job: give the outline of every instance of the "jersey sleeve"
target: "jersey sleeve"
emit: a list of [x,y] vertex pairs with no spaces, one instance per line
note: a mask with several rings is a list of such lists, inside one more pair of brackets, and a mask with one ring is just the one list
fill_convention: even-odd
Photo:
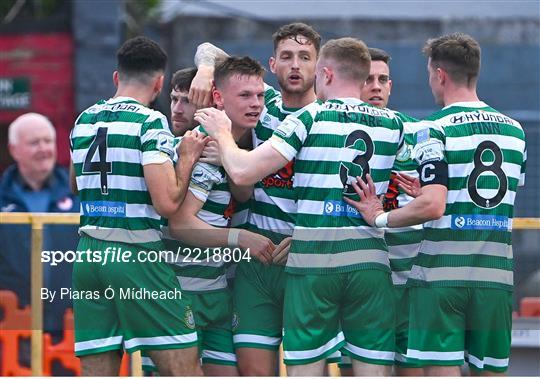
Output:
[[445,149],[445,139],[444,130],[434,122],[426,122],[426,127],[418,130],[414,135],[413,139],[415,144],[413,150],[413,158],[419,166],[418,170],[421,185],[438,184],[447,186],[448,182],[448,167]]
[[519,176],[518,186],[524,186],[525,184],[525,176],[527,157],[527,149],[525,148],[523,155],[523,161],[521,167],[520,178]]
[[197,162],[194,166],[189,185],[189,191],[199,200],[204,203],[207,201],[208,196],[214,185],[221,183],[223,181],[223,177],[217,167],[213,165],[205,163]]
[[142,163],[143,165],[152,164],[161,164],[172,160],[174,156],[174,138],[171,132],[170,132],[166,118],[163,115],[159,114],[150,116],[141,128],[141,141]]
[[296,116],[292,114],[286,117],[279,127],[275,130],[270,140],[273,147],[288,160],[290,161],[297,155],[305,141],[314,121],[314,117],[308,108],[305,111]]

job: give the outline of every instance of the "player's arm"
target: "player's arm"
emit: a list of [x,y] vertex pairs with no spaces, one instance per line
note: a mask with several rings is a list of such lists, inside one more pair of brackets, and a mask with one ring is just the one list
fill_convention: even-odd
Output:
[[353,187],[359,196],[361,201],[355,201],[345,197],[346,202],[354,206],[360,212],[367,223],[379,227],[401,227],[415,225],[440,218],[444,215],[446,205],[448,178],[448,165],[445,159],[444,146],[442,140],[445,137],[436,131],[432,132],[440,138],[428,138],[415,146],[415,158],[419,165],[418,169],[420,183],[422,189],[416,198],[405,206],[385,213],[376,193],[375,186],[370,175],[366,175],[367,184],[358,176],[358,183],[353,183]]
[[244,185],[246,186],[237,185],[229,176],[229,187],[232,194],[236,201],[240,202],[241,203],[248,201],[251,197],[254,191],[254,186],[252,185]]
[[208,42],[206,42],[199,45],[194,58],[194,62],[198,70],[191,84],[188,97],[190,103],[195,104],[198,108],[212,105],[211,104],[211,91],[213,83],[215,62],[221,59],[228,57],[228,54],[221,49]]
[[72,160],[70,163],[69,175],[70,177],[70,188],[72,193],[76,195],[80,194],[79,193],[76,180],[76,176],[73,162]]
[[251,254],[263,263],[268,264],[272,261],[272,253],[274,249],[273,243],[267,238],[257,234],[242,229],[226,228],[218,228],[208,224],[197,217],[198,212],[200,211],[204,203],[200,200],[190,191],[188,191],[185,200],[175,214],[169,218],[169,232],[173,237],[193,246],[208,247],[212,247],[237,246],[243,249],[249,249]]
[[[156,156],[148,158],[146,165],[143,160],[143,168],[145,180],[152,200],[152,203],[158,214],[167,218],[174,214],[184,199],[188,186],[193,166],[197,161],[200,156],[208,138],[198,132],[188,131],[184,136],[183,142],[179,147],[179,160],[174,168],[170,158],[171,152],[162,154],[162,159]],[[170,144],[169,150],[172,145],[172,136],[170,142],[161,142]]]
[[213,108],[206,108],[200,110],[195,113],[195,120],[198,121],[213,138],[218,141],[220,154],[223,166],[232,180],[238,185],[244,186],[253,184],[270,174],[285,166],[289,160],[283,155],[275,149],[270,140],[266,141],[261,145],[250,151],[239,149],[231,133],[231,122],[224,112]]

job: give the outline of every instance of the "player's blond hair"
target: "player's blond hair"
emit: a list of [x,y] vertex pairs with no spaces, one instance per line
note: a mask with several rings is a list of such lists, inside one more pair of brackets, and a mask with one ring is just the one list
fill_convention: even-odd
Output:
[[365,82],[370,72],[371,60],[370,54],[368,48],[364,42],[358,39],[349,37],[330,40],[323,45],[321,49],[320,56],[321,60],[331,60],[335,62],[337,72],[342,78],[355,81],[361,83]]

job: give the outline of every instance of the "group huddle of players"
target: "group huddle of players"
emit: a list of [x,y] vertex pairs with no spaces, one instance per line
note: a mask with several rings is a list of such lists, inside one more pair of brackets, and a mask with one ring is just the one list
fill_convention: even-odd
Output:
[[[146,301],[98,299],[74,301],[76,350],[86,374],[117,375],[121,350],[143,352],[143,368],[165,375],[274,376],[281,342],[289,376],[322,376],[327,362],[339,362],[343,375],[369,376],[396,375],[458,375],[465,359],[473,372],[488,374],[507,371],[510,347],[512,276],[511,224],[516,187],[523,184],[526,155],[522,126],[480,101],[475,93],[480,64],[480,47],[472,37],[458,33],[428,40],[423,51],[428,58],[429,83],[437,103],[444,107],[424,121],[386,108],[391,88],[388,53],[350,37],[330,40],[321,46],[321,37],[310,25],[295,23],[281,26],[273,36],[275,51],[268,64],[279,83],[280,91],[264,84],[265,69],[252,58],[231,56],[207,42],[198,47],[194,67],[176,71],[171,81],[171,126],[160,112],[147,108],[163,88],[166,55],[156,43],[142,36],[127,41],[118,51],[118,70],[112,75],[118,90],[113,98],[95,104],[80,115],[71,134],[73,184],[81,198],[81,238],[78,250],[104,250],[108,247],[180,252],[173,260],[151,264],[138,262],[109,264],[75,263],[74,290],[135,287],[165,291],[180,288],[183,298]],[[124,205],[125,213],[107,213],[107,207]]]

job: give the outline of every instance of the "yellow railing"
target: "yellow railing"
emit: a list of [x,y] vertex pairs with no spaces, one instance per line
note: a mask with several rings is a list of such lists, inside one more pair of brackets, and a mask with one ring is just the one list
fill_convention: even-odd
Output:
[[[43,306],[40,293],[43,282],[43,272],[41,259],[41,255],[43,239],[43,225],[48,224],[79,224],[79,214],[71,213],[0,213],[0,224],[31,224],[31,317],[32,321],[31,354],[31,361],[32,375],[41,377],[43,368],[42,365],[43,347],[42,343],[43,329]],[[513,221],[513,229],[540,229],[540,218],[515,218]],[[131,366],[131,375],[136,376],[142,376],[140,354],[137,353],[132,355]],[[285,373],[283,365],[280,370],[281,375]],[[331,365],[331,369],[335,370],[335,366]]]
[[[31,370],[33,376],[42,376],[43,368],[42,364],[43,350],[43,304],[41,298],[41,288],[43,284],[43,272],[41,259],[41,255],[43,240],[43,225],[48,224],[71,224],[78,225],[80,221],[78,213],[0,213],[0,224],[31,224],[31,230],[31,325],[32,329],[31,340]],[[131,355],[131,376],[142,376],[142,370],[140,352]]]

